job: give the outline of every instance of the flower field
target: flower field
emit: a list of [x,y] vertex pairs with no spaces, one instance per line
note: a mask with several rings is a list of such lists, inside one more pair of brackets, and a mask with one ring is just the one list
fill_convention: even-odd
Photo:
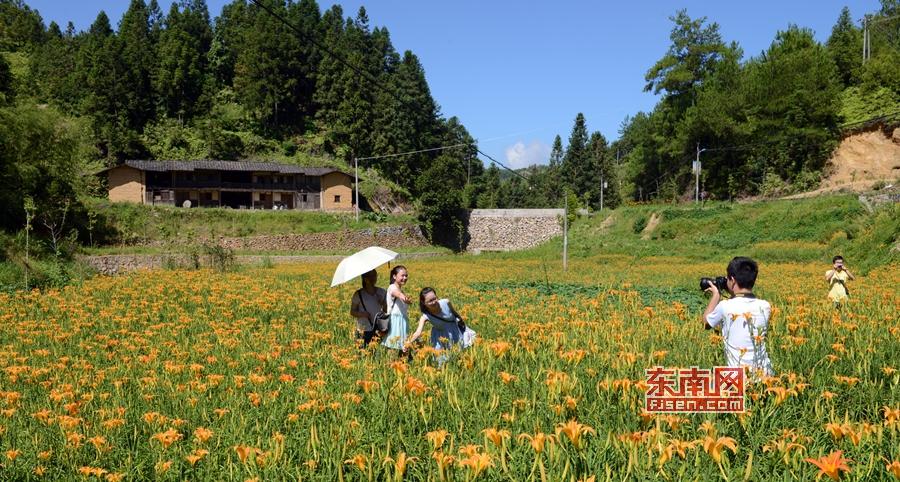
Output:
[[644,369],[657,365],[710,367],[724,363],[720,338],[698,321],[706,302],[696,285],[698,276],[721,274],[726,263],[693,263],[684,259],[607,256],[575,261],[564,274],[556,262],[464,257],[409,261],[409,295],[428,285],[452,300],[479,335],[478,343],[439,371],[425,348],[408,364],[379,351],[361,354],[354,345],[348,302],[356,284],[328,289],[333,265],[308,265],[244,270],[233,273],[160,271],[113,278],[100,277],[60,291],[0,296],[0,479],[5,480],[591,480],[811,480],[819,476],[845,480],[900,480],[900,273],[896,266],[880,267],[849,285],[853,298],[844,313],[836,312],[826,299],[825,264],[762,264],[756,292],[775,307],[766,343],[777,375],[749,387],[748,412],[741,415],[652,415],[643,412]]

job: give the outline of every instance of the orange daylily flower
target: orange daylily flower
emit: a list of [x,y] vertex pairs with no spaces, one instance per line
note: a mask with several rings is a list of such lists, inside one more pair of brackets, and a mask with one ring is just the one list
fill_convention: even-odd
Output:
[[367,464],[368,460],[366,456],[362,454],[356,454],[351,458],[344,461],[344,464],[349,465],[355,465],[360,471],[364,471]]
[[900,479],[900,461],[894,460],[887,464],[886,465],[886,470],[893,475],[895,479]]
[[518,436],[518,441],[527,440],[536,454],[542,453],[547,442],[555,443],[557,439],[555,435],[547,435],[541,432],[539,432],[532,435],[523,433]]
[[723,449],[729,449],[734,453],[738,452],[736,442],[733,438],[727,437],[720,437],[716,438],[712,436],[706,436],[703,441],[703,448],[712,458],[717,463],[721,463]]
[[466,458],[459,461],[459,465],[470,469],[472,473],[473,477],[477,477],[486,469],[493,466],[494,464],[490,456],[485,453],[475,453]]
[[426,435],[426,439],[432,444],[433,450],[436,450],[443,446],[448,434],[449,433],[445,430],[442,429],[429,432]]
[[843,451],[837,451],[829,454],[818,459],[807,458],[803,460],[810,463],[821,469],[817,478],[827,474],[832,480],[839,480],[842,471],[849,473],[851,470],[847,464],[851,460],[843,458]]
[[582,437],[588,434],[596,434],[596,431],[591,427],[580,423],[574,420],[570,420],[569,422],[557,424],[556,435],[565,434],[566,436],[575,447],[580,450],[583,444],[583,440]]
[[498,430],[494,428],[489,428],[482,430],[482,432],[486,438],[492,442],[496,447],[501,447],[504,440],[508,439],[510,435],[509,431],[504,429]]

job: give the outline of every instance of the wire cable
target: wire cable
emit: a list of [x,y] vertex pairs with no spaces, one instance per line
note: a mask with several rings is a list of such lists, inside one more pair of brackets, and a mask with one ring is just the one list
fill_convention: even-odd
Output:
[[380,89],[395,98],[402,105],[408,104],[398,93],[384,86],[372,75],[360,69],[315,39],[264,4],[259,0],[249,0],[255,5],[264,10],[285,25],[304,40],[309,42],[361,76]]
[[396,157],[421,153],[443,150],[469,146],[473,145],[469,143],[461,143],[459,144],[451,145],[419,150],[393,154],[379,156],[361,157],[355,159],[358,161],[379,159],[386,158]]

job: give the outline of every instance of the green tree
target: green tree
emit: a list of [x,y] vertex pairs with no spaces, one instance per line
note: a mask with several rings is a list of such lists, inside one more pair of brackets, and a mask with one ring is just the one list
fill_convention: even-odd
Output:
[[[300,113],[307,110],[311,104],[311,99],[301,97],[301,85],[307,85],[303,65],[308,59],[302,58],[301,40],[280,21],[256,5],[249,5],[244,18],[239,24],[238,45],[234,46],[236,50],[233,84],[237,97],[257,122],[262,132],[277,135],[304,130],[304,121]],[[289,14],[284,0],[266,0],[266,6],[284,17]],[[313,30],[304,34],[312,38],[316,35]]]
[[593,132],[588,144],[588,151],[591,159],[592,167],[592,178],[594,186],[591,195],[592,207],[599,208],[600,190],[603,183],[607,184],[603,191],[603,206],[609,208],[615,208],[619,203],[619,198],[617,184],[617,170],[615,164],[605,137],[599,132]]
[[0,0],[0,51],[16,51],[23,50],[40,43],[42,39],[44,31],[43,21],[37,11],[33,10],[25,4],[24,0]]
[[446,155],[439,155],[422,173],[416,180],[416,188],[419,193],[418,204],[419,219],[427,235],[432,242],[444,245],[456,250],[464,248],[465,220],[465,213],[463,209],[463,189],[465,182],[465,172],[458,160]]
[[127,129],[138,133],[154,116],[154,94],[151,83],[151,68],[156,63],[155,52],[156,45],[152,44],[150,34],[149,12],[143,0],[131,0],[130,5],[120,22],[118,36],[115,42],[116,46],[111,48],[117,50],[117,61],[121,62],[121,76],[113,80],[118,84],[117,93],[123,96],[119,100],[125,109],[124,117]]
[[589,196],[592,188],[591,181],[591,157],[587,148],[588,134],[585,118],[582,113],[578,113],[575,120],[560,170],[562,177],[563,183],[576,193],[580,197]]
[[765,143],[765,162],[757,164],[755,172],[732,170],[736,178],[762,180],[764,170],[775,173],[787,180],[792,180],[804,173],[818,173],[837,144],[841,88],[836,67],[825,48],[816,42],[811,30],[793,26],[777,34],[772,46],[759,58],[752,60],[747,67],[747,117],[754,121],[753,142]]
[[209,109],[208,102],[203,102],[208,76],[208,53],[212,39],[212,33],[209,23],[209,17],[205,2],[184,3],[181,10],[174,2],[165,21],[166,28],[160,32],[158,52],[159,61],[155,77],[155,84],[160,100],[162,111],[165,115],[182,120],[204,112]]
[[[88,173],[96,171],[99,167],[89,160],[96,155],[91,146],[87,130],[79,121],[64,117],[52,108],[41,108],[31,105],[0,108],[0,182],[5,188],[0,190],[0,227],[8,231],[20,230],[25,224],[25,212],[22,208],[22,200],[28,197],[34,199],[38,216],[42,221],[49,221],[65,203],[69,203],[69,214],[66,229],[83,227],[86,222],[86,212],[79,200],[94,190],[96,178]],[[45,231],[44,222],[39,222],[36,227],[37,232]]]
[[127,77],[126,67],[122,59],[120,44],[115,36],[105,12],[101,11],[87,33],[80,41],[77,59],[77,81],[85,88],[85,94],[81,101],[80,112],[90,116],[96,139],[102,155],[110,162],[132,154],[134,143],[138,136],[137,132],[130,129],[127,87],[120,80]]
[[858,83],[862,61],[862,31],[853,24],[849,8],[845,6],[842,10],[827,42],[828,52],[837,66],[839,76],[844,86],[850,86]]
[[59,106],[67,113],[77,112],[80,100],[86,95],[83,83],[78,81],[77,60],[78,48],[75,37],[73,24],[69,22],[66,32],[62,33],[54,21],[48,29],[44,42],[34,49],[29,67],[27,82],[31,92],[38,100]]
[[15,94],[13,89],[14,79],[9,64],[4,57],[0,54],[0,106],[12,103]]
[[501,182],[499,169],[492,163],[485,171],[479,182],[481,186],[481,190],[480,194],[477,198],[477,208],[488,209],[495,209],[500,207],[500,200]]
[[693,102],[696,90],[713,71],[716,65],[721,59],[725,46],[719,33],[718,23],[705,24],[707,18],[691,19],[685,10],[681,10],[669,19],[675,23],[670,35],[671,45],[666,54],[649,69],[645,76],[646,84],[644,90],[653,92],[657,94],[664,90],[670,101],[680,106],[677,110],[682,111]]

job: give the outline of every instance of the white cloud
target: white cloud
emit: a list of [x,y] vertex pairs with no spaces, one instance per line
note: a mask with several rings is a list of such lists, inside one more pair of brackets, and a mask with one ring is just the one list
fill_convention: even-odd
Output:
[[536,140],[532,140],[527,146],[524,142],[519,141],[505,149],[506,163],[510,168],[517,169],[530,166],[536,164],[546,164],[548,161],[551,147]]

